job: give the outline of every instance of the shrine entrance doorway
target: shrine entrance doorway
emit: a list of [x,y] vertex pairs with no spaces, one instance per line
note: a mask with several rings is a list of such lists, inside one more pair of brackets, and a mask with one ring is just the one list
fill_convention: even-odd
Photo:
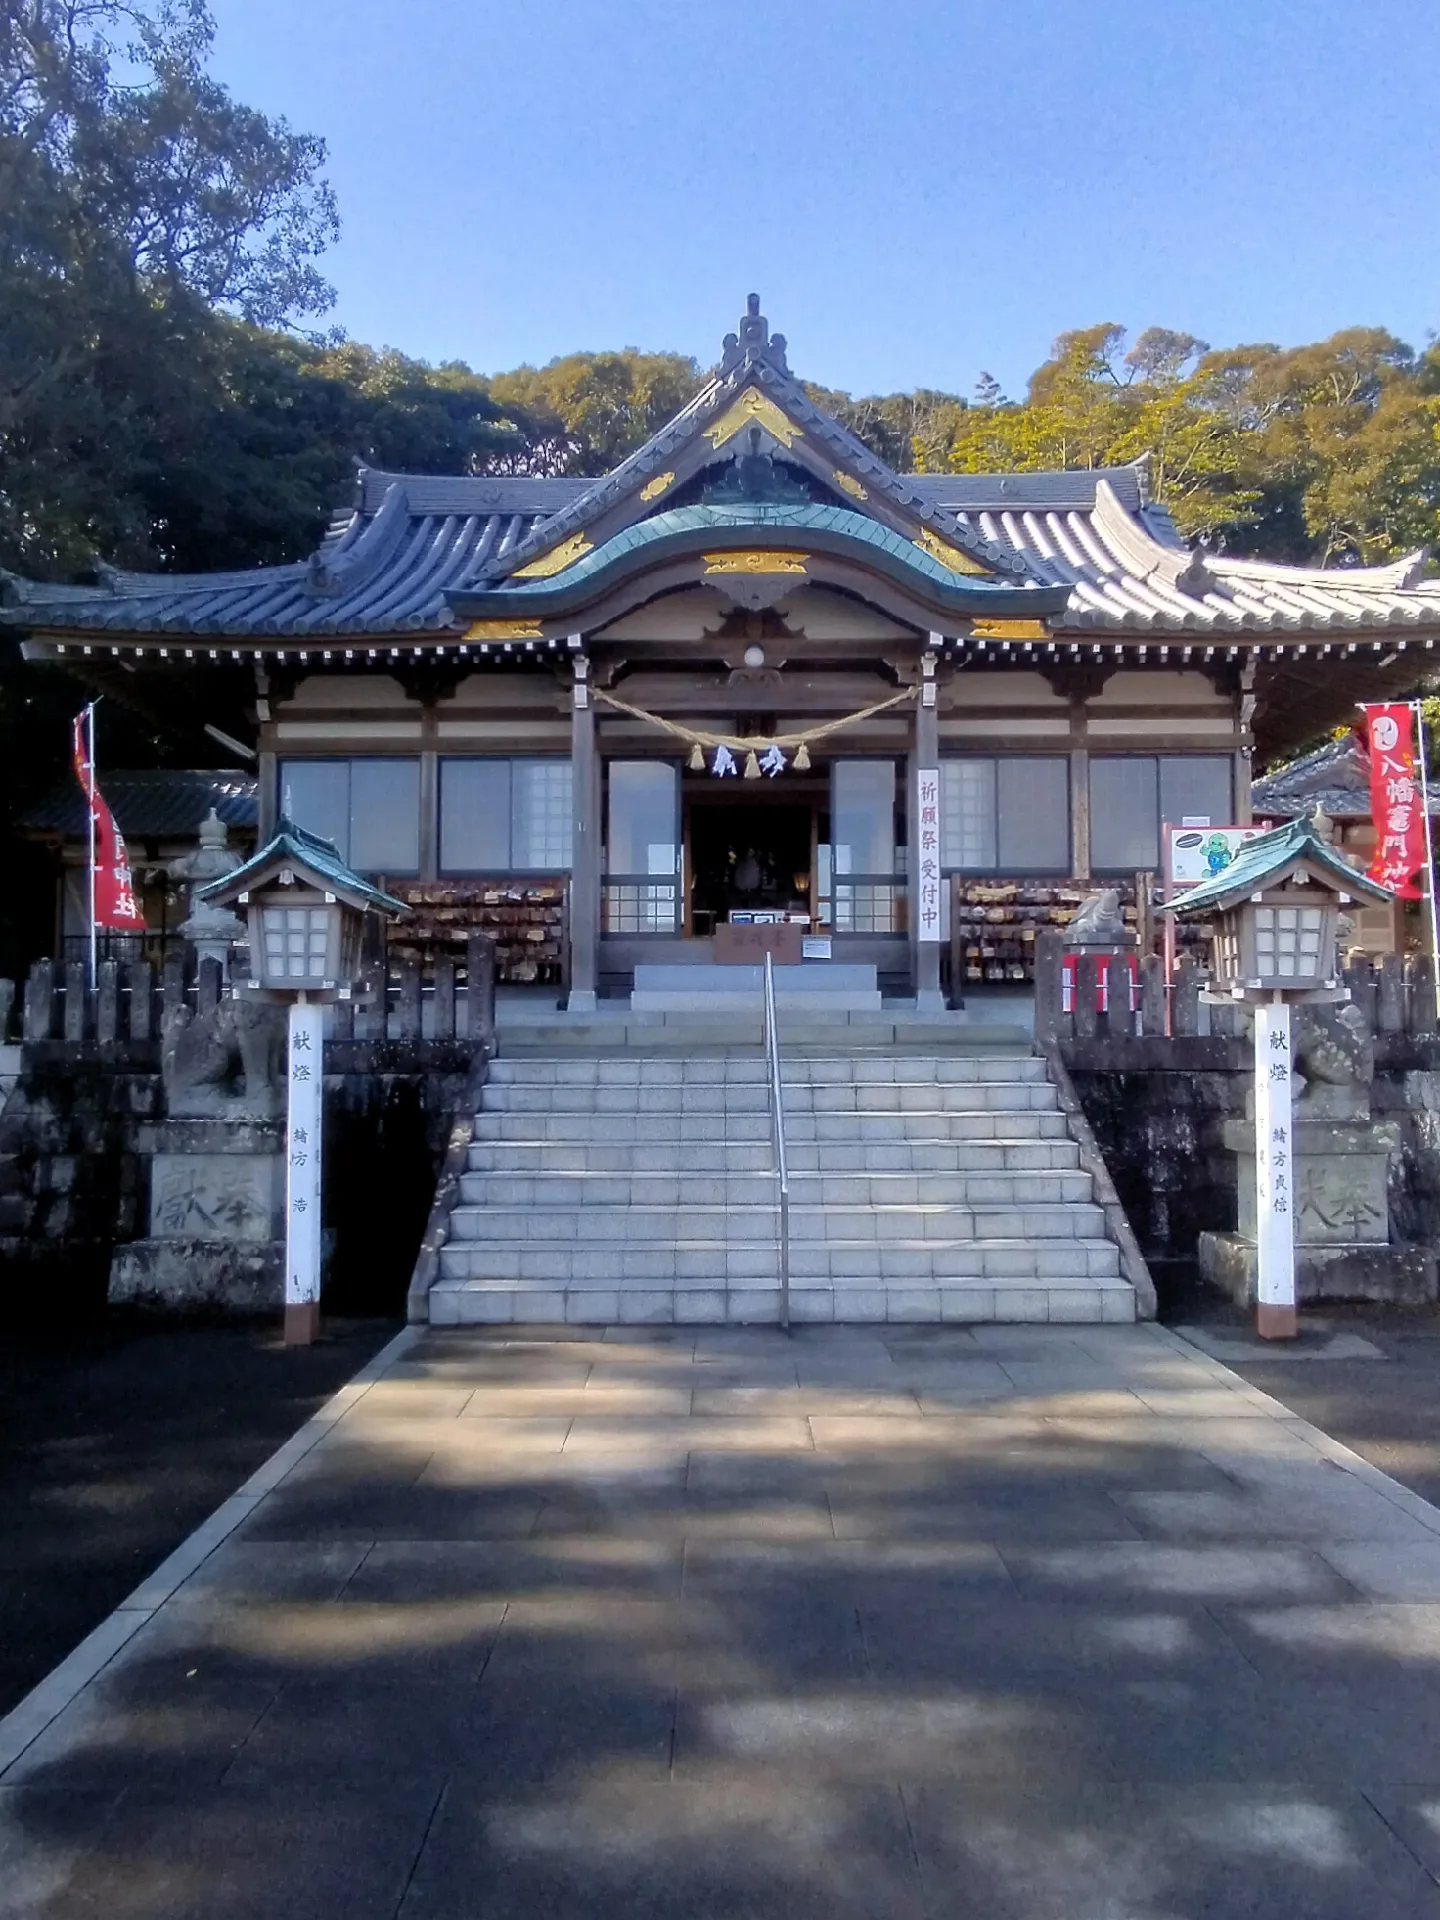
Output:
[[685,933],[707,939],[724,923],[753,914],[769,918],[782,914],[798,917],[807,925],[814,912],[816,846],[822,835],[824,794],[789,791],[754,796],[742,791],[717,794],[708,782],[709,790],[684,795],[685,872],[686,876]]

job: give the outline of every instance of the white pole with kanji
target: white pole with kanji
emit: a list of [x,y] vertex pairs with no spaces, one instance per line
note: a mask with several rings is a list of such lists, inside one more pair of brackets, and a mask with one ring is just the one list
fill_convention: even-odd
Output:
[[1440,1019],[1440,919],[1437,915],[1435,864],[1428,787],[1427,748],[1422,702],[1413,702],[1415,737],[1415,756],[1420,777],[1421,796],[1425,838],[1425,894],[1427,898],[1431,941],[1432,977],[1437,1019]]
[[1290,1005],[1278,999],[1256,1005],[1254,1024],[1257,1283],[1257,1334],[1264,1339],[1293,1339],[1298,1331],[1294,1239],[1295,1184],[1292,1121],[1292,1053]]
[[323,1092],[322,1005],[299,998],[289,1003],[287,1032],[286,1259],[284,1344],[311,1344],[318,1332],[321,1279],[321,1160]]

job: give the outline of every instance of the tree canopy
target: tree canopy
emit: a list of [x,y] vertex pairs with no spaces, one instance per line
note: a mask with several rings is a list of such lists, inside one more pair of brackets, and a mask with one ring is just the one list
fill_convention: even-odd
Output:
[[941,407],[915,439],[916,464],[927,471],[1005,471],[1100,467],[1148,457],[1153,496],[1169,508],[1184,533],[1231,552],[1322,564],[1370,563],[1433,541],[1440,532],[1440,348],[1418,354],[1383,329],[1350,327],[1319,343],[1288,349],[1266,344],[1217,350],[1186,333],[1150,327],[1128,348],[1124,328],[1107,323],[1061,334],[1020,404],[1008,401],[989,383],[975,404]]

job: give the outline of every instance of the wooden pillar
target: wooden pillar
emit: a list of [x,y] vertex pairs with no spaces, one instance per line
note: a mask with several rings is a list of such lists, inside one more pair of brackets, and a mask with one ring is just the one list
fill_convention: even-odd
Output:
[[[578,1013],[594,1012],[596,1004],[601,872],[600,774],[588,659],[578,651],[573,658],[572,713],[572,771],[574,811],[569,923],[570,937],[570,988],[567,1010]],[[571,643],[578,646],[579,635]]]
[[438,872],[438,755],[434,750],[422,750],[419,759],[419,876],[422,881],[434,881]]
[[278,810],[278,763],[276,753],[265,750],[257,756],[257,846],[263,846],[274,834]]
[[1070,760],[1071,854],[1072,878],[1087,882],[1091,876],[1091,823],[1087,708],[1083,698],[1071,701],[1070,718],[1071,741]]
[[270,699],[270,684],[262,659],[257,654],[252,661],[255,676],[257,744],[262,750],[257,754],[257,847],[264,846],[274,834],[280,796],[277,791],[278,773],[277,753],[266,743],[272,735],[273,714]]
[[914,747],[907,785],[907,845],[910,936],[917,1012],[940,1014],[945,1008],[940,989],[940,940],[920,940],[921,858],[921,827],[917,780],[921,771],[939,771],[938,692],[935,671],[940,642],[939,634],[931,634],[931,649],[922,658],[922,676],[915,719]]
[[1245,662],[1241,675],[1241,688],[1236,711],[1238,742],[1234,757],[1232,821],[1237,826],[1250,826],[1253,822],[1251,790],[1253,770],[1253,717],[1256,701],[1254,690],[1255,664],[1253,657]]

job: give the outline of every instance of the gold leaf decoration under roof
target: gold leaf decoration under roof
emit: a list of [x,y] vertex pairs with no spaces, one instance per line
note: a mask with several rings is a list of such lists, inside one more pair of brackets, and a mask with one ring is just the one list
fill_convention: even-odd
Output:
[[833,475],[836,485],[857,501],[864,501],[868,499],[868,491],[855,477],[839,469],[835,469]]
[[545,578],[559,573],[592,549],[592,543],[583,532],[579,532],[514,572],[513,578]]
[[543,637],[541,621],[537,618],[517,619],[501,619],[478,619],[471,622],[462,638],[467,642],[485,642],[495,640],[538,639]]
[[1037,619],[981,619],[973,622],[969,637],[980,639],[1021,640],[1046,640],[1051,637],[1044,621]]
[[640,491],[640,500],[648,502],[656,498],[673,483],[675,476],[674,471],[666,471],[652,478]]
[[763,427],[788,450],[803,432],[764,394],[752,387],[747,389],[721,417],[704,430],[704,436],[710,439],[713,447],[717,450],[743,429],[757,424]]
[[787,574],[804,575],[807,571],[808,554],[759,550],[737,550],[732,552],[709,553],[704,556],[706,574]]
[[961,549],[944,540],[928,528],[921,528],[917,543],[942,565],[955,572],[968,575],[986,575],[991,571]]

